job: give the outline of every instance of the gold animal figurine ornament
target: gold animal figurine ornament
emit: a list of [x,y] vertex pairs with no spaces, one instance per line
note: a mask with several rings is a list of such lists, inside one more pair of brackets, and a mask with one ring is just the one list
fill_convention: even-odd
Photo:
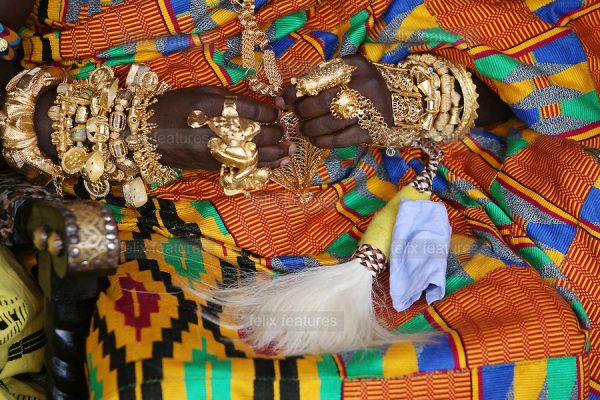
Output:
[[262,131],[259,123],[239,116],[236,105],[237,98],[229,95],[225,100],[222,115],[218,117],[209,118],[201,111],[193,111],[188,118],[188,125],[194,129],[206,125],[215,133],[217,137],[210,139],[208,145],[211,155],[222,164],[221,168],[220,181],[226,195],[231,196],[242,194],[246,196],[250,196],[249,190],[263,189],[270,177],[270,171],[265,168],[257,168],[258,162],[258,152],[256,144],[251,141]]

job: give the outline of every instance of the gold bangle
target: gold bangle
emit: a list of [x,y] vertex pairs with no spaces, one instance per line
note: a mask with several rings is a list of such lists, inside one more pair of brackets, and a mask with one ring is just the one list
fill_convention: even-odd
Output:
[[[432,54],[412,54],[396,66],[387,64],[375,63],[391,93],[392,105],[395,126],[407,129],[421,130],[421,138],[441,143],[457,139],[468,132],[477,117],[477,110],[478,106],[476,89],[470,73],[463,66]],[[455,82],[458,83],[460,92],[455,89]]]
[[257,168],[258,160],[258,150],[252,139],[261,132],[261,127],[259,123],[239,116],[236,103],[237,97],[228,95],[225,99],[221,116],[209,118],[201,111],[197,110],[191,112],[188,118],[188,125],[193,128],[198,128],[206,124],[218,136],[209,140],[208,146],[212,156],[218,161],[222,163],[220,173],[220,182],[226,195],[231,196],[239,194],[250,196],[249,190],[263,189],[270,177],[270,171],[265,168]]
[[52,181],[58,182],[62,174],[60,167],[40,150],[34,124],[34,116],[37,99],[45,91],[66,81],[67,79],[66,73],[63,69],[55,67],[37,67],[30,70],[23,71],[12,79],[7,86],[7,98],[0,116],[0,128],[2,128],[2,152],[5,159],[11,167],[21,172],[31,181],[37,184],[45,185]]

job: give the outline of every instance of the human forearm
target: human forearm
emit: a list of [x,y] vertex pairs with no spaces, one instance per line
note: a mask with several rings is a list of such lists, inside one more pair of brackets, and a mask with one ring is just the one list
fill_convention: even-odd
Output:
[[56,90],[53,88],[40,96],[36,104],[34,121],[39,145],[43,153],[53,158],[57,157],[56,149],[51,142],[52,122],[48,116],[48,110],[53,104],[56,97]]

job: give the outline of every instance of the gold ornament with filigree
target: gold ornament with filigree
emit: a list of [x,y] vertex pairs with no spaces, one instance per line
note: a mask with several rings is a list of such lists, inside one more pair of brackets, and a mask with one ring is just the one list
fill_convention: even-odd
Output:
[[[257,168],[258,160],[258,151],[256,145],[251,140],[262,131],[259,123],[239,116],[236,104],[237,97],[229,96],[225,98],[222,115],[218,117],[207,118],[201,111],[195,110],[188,116],[188,124],[192,127],[200,127],[205,124],[218,136],[209,140],[208,146],[212,156],[222,164],[221,168],[220,181],[226,195],[231,196],[239,194],[249,196],[248,190],[255,190],[263,188],[269,179],[270,171],[265,168]],[[198,121],[205,121],[200,125]]]

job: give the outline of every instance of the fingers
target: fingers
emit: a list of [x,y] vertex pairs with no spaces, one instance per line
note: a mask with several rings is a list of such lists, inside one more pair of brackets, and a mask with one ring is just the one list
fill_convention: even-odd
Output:
[[257,144],[258,147],[272,145],[279,143],[283,137],[283,129],[281,126],[273,125],[267,126],[262,126],[261,131],[254,139],[253,142]]
[[240,116],[260,123],[271,123],[277,120],[279,113],[277,109],[270,105],[262,103],[259,101],[246,96],[238,96],[237,105],[237,110]]
[[[237,95],[236,107],[238,112],[241,117],[256,121],[260,123],[271,123],[277,120],[279,113],[275,107],[243,95]],[[213,117],[221,115],[223,108],[225,96],[234,96],[234,94],[222,88],[214,87],[203,87],[196,90],[197,97],[195,109],[199,109],[210,117]]]
[[326,114],[309,120],[302,121],[299,127],[301,132],[304,136],[311,137],[332,134],[356,124],[357,120],[356,118],[350,119],[337,119],[330,114]]
[[324,91],[315,96],[309,96],[299,99],[295,106],[295,113],[302,119],[310,119],[325,115],[330,113],[330,104],[339,91],[339,88],[333,88]]
[[293,105],[297,101],[296,92],[296,85],[290,85],[285,88],[285,89],[282,95],[282,97],[286,105]]
[[341,148],[370,142],[370,138],[367,132],[357,125],[352,126],[341,130],[332,134],[312,137],[309,138],[310,142],[317,147],[326,149]]
[[272,168],[276,168],[288,162],[289,162],[289,156],[294,152],[295,146],[289,142],[282,142],[275,145],[271,145],[258,148],[259,167],[263,167]]

